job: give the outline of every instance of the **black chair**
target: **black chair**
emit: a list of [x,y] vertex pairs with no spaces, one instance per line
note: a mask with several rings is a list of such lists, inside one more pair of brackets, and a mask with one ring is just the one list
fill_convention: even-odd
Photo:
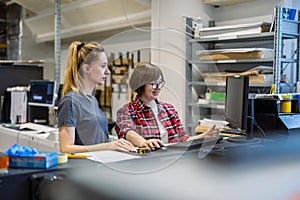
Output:
[[109,122],[108,123],[108,130],[111,135],[112,128],[113,129],[115,127],[116,123],[115,121],[111,121]]

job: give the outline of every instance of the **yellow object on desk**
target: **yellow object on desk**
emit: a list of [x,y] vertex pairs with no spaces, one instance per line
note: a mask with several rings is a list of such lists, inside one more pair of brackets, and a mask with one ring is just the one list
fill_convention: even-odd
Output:
[[88,157],[88,154],[86,153],[68,153],[67,156],[68,154],[68,158],[80,158],[78,159],[83,158],[84,159]]
[[58,164],[61,164],[69,162],[68,161],[68,157],[66,153],[59,153],[58,156]]

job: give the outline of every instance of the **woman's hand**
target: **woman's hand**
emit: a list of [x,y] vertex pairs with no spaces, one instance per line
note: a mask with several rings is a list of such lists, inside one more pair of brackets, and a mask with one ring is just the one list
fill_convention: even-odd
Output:
[[112,149],[115,150],[117,150],[127,152],[136,152],[136,148],[128,141],[122,138],[111,142],[109,143],[112,145]]
[[211,128],[210,128],[205,132],[204,133],[204,137],[213,138],[218,137],[220,135],[219,128],[218,130],[214,124]]
[[211,128],[210,128],[205,132],[201,134],[193,136],[190,136],[187,141],[189,141],[202,138],[215,138],[219,137],[220,131],[219,133],[219,128],[218,130],[214,124]]
[[150,140],[145,140],[145,146],[146,146],[152,149],[153,150],[155,150],[155,148],[161,148],[161,145],[165,145],[164,144],[161,140],[157,139],[148,139]]

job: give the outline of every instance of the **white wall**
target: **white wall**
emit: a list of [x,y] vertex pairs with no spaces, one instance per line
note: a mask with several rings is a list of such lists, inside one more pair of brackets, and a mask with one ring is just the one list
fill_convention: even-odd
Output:
[[54,48],[52,43],[42,43],[38,44],[34,41],[34,37],[28,28],[25,24],[26,23],[21,23],[23,24],[22,28],[22,32],[20,42],[21,43],[20,48],[20,60],[28,61],[29,60],[44,60],[45,62],[46,63],[40,65],[44,66],[44,79],[46,79],[53,80],[54,76]]
[[[150,61],[150,53],[149,49],[150,45],[150,33],[138,32],[140,31],[132,30],[131,31],[121,32],[107,39],[103,40],[96,38],[90,41],[97,41],[103,45],[106,50],[107,54],[114,53],[117,57],[121,51],[125,56],[127,51],[131,52],[139,49],[144,51],[141,54],[141,61]],[[23,22],[23,32],[21,38],[21,51],[20,59],[25,61],[30,60],[43,60],[46,62],[43,64],[44,68],[44,79],[54,80],[54,42],[44,43],[36,43],[33,36],[27,27]],[[61,44],[61,62],[60,79],[60,83],[63,83],[64,79],[64,71],[67,63],[67,59],[69,51],[69,44]],[[73,40],[77,40],[85,42],[91,42],[83,37]],[[135,52],[135,62],[137,57]]]
[[178,112],[184,124],[185,122],[184,118],[185,108],[185,89],[186,85],[185,72],[185,47],[185,42],[186,38],[185,33],[185,17],[200,17],[205,21],[209,21],[213,16],[213,7],[205,5],[199,0],[191,0],[187,1],[183,0],[179,0],[175,1],[171,0],[152,0],[152,25],[153,29],[151,37],[153,51],[152,52],[152,62],[157,64],[162,67],[162,70],[165,76],[166,82],[165,86],[160,96],[160,100],[168,102],[174,105]]
[[273,14],[273,8],[277,5],[282,5],[284,4],[283,0],[257,0],[255,1],[247,2],[234,5],[215,8],[215,17],[216,25],[223,25],[239,23],[247,23],[263,21],[267,21],[271,22]]

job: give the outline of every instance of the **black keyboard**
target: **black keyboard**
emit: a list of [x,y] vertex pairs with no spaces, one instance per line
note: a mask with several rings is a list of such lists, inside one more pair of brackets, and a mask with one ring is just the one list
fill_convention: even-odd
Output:
[[181,142],[173,144],[168,145],[168,148],[194,148],[198,147],[197,148],[201,147],[203,143],[208,144],[210,143],[213,144],[220,142],[223,138],[223,136],[219,136],[218,138],[202,138],[189,141]]
[[245,135],[245,133],[237,129],[224,129],[219,132],[222,133],[235,134],[240,135]]

